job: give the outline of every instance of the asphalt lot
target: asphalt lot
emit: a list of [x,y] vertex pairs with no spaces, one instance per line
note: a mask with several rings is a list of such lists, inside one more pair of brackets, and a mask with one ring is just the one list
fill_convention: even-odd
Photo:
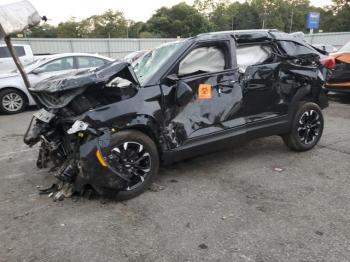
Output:
[[262,138],[227,150],[182,162],[161,170],[157,184],[163,186],[163,190],[149,191],[137,198],[124,203],[98,199],[91,200],[76,198],[54,202],[46,196],[38,196],[36,185],[48,185],[52,179],[44,171],[35,169],[37,148],[30,149],[21,141],[34,110],[11,116],[0,115],[0,261],[195,261],[250,261],[255,262],[308,261],[341,262],[350,260],[350,96],[332,95],[330,107],[325,110],[325,130],[321,142],[313,151],[297,153],[288,150],[279,137]]

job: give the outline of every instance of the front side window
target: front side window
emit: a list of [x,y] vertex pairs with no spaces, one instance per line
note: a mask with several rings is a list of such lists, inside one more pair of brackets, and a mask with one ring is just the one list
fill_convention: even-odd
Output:
[[225,68],[225,56],[224,51],[220,48],[216,46],[208,46],[204,47],[198,47],[193,50],[180,62],[179,66],[178,75],[180,76],[196,74],[205,73],[210,73],[223,71]]
[[104,65],[105,63],[106,62],[102,59],[93,57],[78,57],[78,67],[81,68],[96,68]]
[[38,68],[43,70],[43,72],[51,72],[58,71],[69,70],[73,69],[74,62],[73,61],[73,57],[67,57],[65,58],[57,59],[53,61],[43,65]]

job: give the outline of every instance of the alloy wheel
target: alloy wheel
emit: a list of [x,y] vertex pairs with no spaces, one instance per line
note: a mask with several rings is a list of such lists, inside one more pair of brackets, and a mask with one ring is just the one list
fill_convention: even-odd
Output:
[[24,102],[22,97],[18,94],[13,92],[12,94],[12,92],[7,94],[2,98],[2,104],[3,108],[10,112],[15,112],[21,110],[21,109],[23,106]]
[[146,177],[150,174],[151,168],[151,157],[150,153],[146,150],[144,146],[137,142],[124,142],[113,148],[108,156],[109,164],[119,172],[122,173],[128,177],[130,181],[127,185],[126,191],[132,190],[141,185],[145,181]]
[[320,117],[317,111],[313,110],[309,110],[305,112],[301,115],[301,116],[298,123],[298,128],[297,130],[298,136],[301,142],[302,143],[306,145],[313,143],[320,134],[321,123],[320,118]]

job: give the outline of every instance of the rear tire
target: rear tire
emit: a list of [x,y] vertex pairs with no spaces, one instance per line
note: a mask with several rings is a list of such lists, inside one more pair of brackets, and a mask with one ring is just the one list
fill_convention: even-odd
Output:
[[284,143],[291,149],[295,151],[306,151],[312,149],[319,141],[322,135],[324,126],[324,120],[322,112],[320,108],[317,104],[309,102],[305,102],[300,105],[293,118],[290,132],[282,136]]
[[159,156],[157,147],[153,140],[142,132],[134,130],[126,130],[115,133],[112,137],[109,153],[115,157],[113,168],[123,168],[125,174],[131,175],[133,180],[130,184],[125,186],[125,190],[118,191],[115,198],[120,201],[131,199],[139,195],[149,188],[158,174],[159,166]]
[[26,98],[24,94],[20,91],[12,88],[8,89],[7,89],[0,91],[0,112],[7,114],[14,114],[22,112],[25,108],[27,104]]

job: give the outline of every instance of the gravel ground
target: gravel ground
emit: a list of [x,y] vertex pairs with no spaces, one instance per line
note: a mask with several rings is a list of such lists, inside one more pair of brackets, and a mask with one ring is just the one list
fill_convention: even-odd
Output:
[[162,169],[157,184],[163,186],[163,190],[149,191],[135,199],[122,203],[101,199],[90,200],[77,198],[54,202],[46,196],[38,196],[35,185],[49,185],[51,179],[44,171],[35,169],[37,148],[30,149],[23,144],[22,138],[33,111],[29,111],[13,116],[0,115],[0,122],[0,261],[151,261],[250,261],[254,262],[311,261],[337,262],[350,261],[350,180],[349,176],[350,162],[350,96],[332,95],[330,107],[325,110],[326,123],[323,138],[314,150],[303,153],[290,152],[283,144],[279,137],[262,138],[227,150],[182,162]]

